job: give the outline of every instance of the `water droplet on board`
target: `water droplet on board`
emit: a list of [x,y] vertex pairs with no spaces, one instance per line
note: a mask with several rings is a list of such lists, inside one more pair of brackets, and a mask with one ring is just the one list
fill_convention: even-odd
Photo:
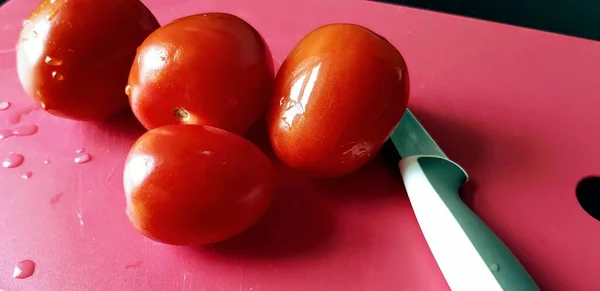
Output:
[[77,164],[83,164],[89,162],[91,160],[91,156],[90,155],[86,153],[83,153],[74,158],[74,162]]
[[500,271],[500,266],[496,263],[492,263],[489,265],[489,269],[493,272],[497,272]]
[[13,277],[19,279],[24,279],[29,277],[33,275],[35,271],[35,264],[36,263],[31,260],[25,260],[18,262],[14,268],[13,273]]
[[62,60],[50,57],[51,56],[46,56],[45,59],[45,63],[51,66],[60,66],[62,64]]
[[43,163],[46,164],[50,164],[51,162],[51,160],[44,160]]
[[13,110],[8,117],[7,120],[9,124],[16,124],[21,122],[22,117],[34,111],[39,109],[39,107],[35,106],[30,106],[28,107],[20,108]]
[[3,111],[9,108],[10,108],[11,104],[10,102],[4,101],[2,102],[0,102],[0,111]]
[[27,180],[32,177],[33,173],[31,171],[27,171],[23,173],[21,177],[26,180]]
[[37,38],[38,37],[38,33],[36,31],[32,31],[32,34],[33,38]]
[[23,125],[18,127],[17,127],[12,130],[12,134],[15,136],[30,136],[38,132],[38,126],[36,125]]
[[11,130],[0,130],[0,140],[8,138],[12,136],[13,136],[13,131]]
[[11,152],[8,156],[3,159],[2,163],[2,167],[7,168],[15,168],[21,165],[24,161],[24,156],[16,153]]
[[125,88],[125,94],[128,96],[130,96],[132,88],[131,85],[127,85]]
[[64,80],[64,76],[56,71],[54,71],[50,74],[52,74],[52,78],[58,81]]
[[60,192],[62,193],[59,193],[50,198],[50,204],[55,204],[59,202],[60,202],[61,199],[64,193]]
[[84,148],[80,148],[75,151],[75,152],[79,154],[80,153],[86,152],[85,151],[85,149]]

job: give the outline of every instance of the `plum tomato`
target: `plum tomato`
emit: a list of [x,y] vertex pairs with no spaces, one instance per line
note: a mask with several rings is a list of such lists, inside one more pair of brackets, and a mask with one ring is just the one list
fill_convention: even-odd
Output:
[[149,238],[164,243],[176,245],[203,245],[228,239],[242,232],[257,222],[267,209],[274,194],[273,166],[267,156],[253,144],[238,135],[213,127],[198,125],[168,125],[150,130],[140,137],[131,148],[125,164],[124,173],[124,185],[128,217],[136,229]]
[[149,10],[139,0],[121,0],[101,1],[79,0],[43,0],[24,23],[17,49],[17,68],[20,81],[26,93],[40,106],[51,114],[78,120],[101,120],[127,108],[128,102],[124,90],[130,68],[136,53],[136,49],[150,33],[160,26]]
[[277,157],[290,167],[318,178],[340,177],[357,169],[372,159],[383,145],[399,122],[406,109],[409,95],[409,78],[406,63],[396,48],[384,38],[364,27],[352,24],[329,24],[316,29],[300,40],[286,58],[276,76],[273,95],[270,101],[267,123],[272,146]]
[[261,36],[250,24],[235,16],[223,13],[207,13],[180,18],[158,29],[147,38],[140,47],[130,73],[128,86],[129,100],[134,113],[140,122],[148,129],[170,124],[198,124],[212,126],[242,135],[265,113],[272,88],[274,76],[271,54]]

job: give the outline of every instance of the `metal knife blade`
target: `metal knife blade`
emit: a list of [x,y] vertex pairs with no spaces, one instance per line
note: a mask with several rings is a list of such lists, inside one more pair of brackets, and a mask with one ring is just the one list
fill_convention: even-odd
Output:
[[402,118],[400,123],[392,134],[391,139],[400,155],[403,158],[415,155],[432,155],[447,158],[445,154],[415,117],[410,110],[406,110],[406,111]]

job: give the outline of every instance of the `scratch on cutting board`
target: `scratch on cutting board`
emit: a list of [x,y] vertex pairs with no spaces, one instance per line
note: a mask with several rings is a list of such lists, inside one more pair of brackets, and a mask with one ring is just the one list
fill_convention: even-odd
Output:
[[185,291],[190,289],[188,288],[186,289],[187,274],[184,270],[183,277],[183,283],[182,290]]
[[281,271],[277,268],[270,264],[268,260],[259,255],[258,253],[254,252],[253,251],[252,256],[255,258],[266,264],[269,268],[278,273],[281,273]]
[[[11,209],[27,195],[29,191],[29,186],[27,186],[24,191],[23,194],[24,195],[12,195],[10,201],[5,207],[6,208]],[[8,211],[4,210],[0,212],[0,220],[4,215],[6,213],[10,211]]]
[[84,224],[84,222],[82,218],[81,211],[81,210],[77,212],[77,214],[79,221],[80,226],[83,226]]
[[109,173],[107,179],[106,177],[106,182],[109,182],[112,178],[115,172],[116,167],[114,165]]
[[129,269],[138,268],[143,264],[143,261],[139,260],[134,263],[130,264],[126,264],[124,267],[125,269]]
[[241,291],[243,287],[243,283],[244,265],[244,257],[242,254],[240,257],[240,281],[239,290]]
[[0,55],[4,54],[8,54],[13,53],[17,50],[13,48],[14,49],[0,49]]
[[367,272],[366,267],[367,269],[367,264],[365,258],[364,252],[362,247],[359,247],[359,254],[361,262],[363,279],[363,282],[366,281],[367,277]]
[[82,218],[82,205],[81,196],[82,176],[82,172],[80,169],[78,172],[78,210],[76,213],[79,220],[79,222],[80,228],[79,226],[80,238],[84,237],[83,236],[83,230],[84,222]]

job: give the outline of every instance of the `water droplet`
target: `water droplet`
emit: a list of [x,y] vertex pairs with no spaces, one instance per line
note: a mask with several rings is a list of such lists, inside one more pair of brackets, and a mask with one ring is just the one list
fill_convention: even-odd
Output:
[[51,162],[51,160],[44,160],[43,163],[46,164],[50,164]]
[[54,9],[47,15],[47,20],[50,21],[55,17],[58,12],[58,8]]
[[127,85],[125,88],[125,94],[128,96],[130,96],[132,88],[131,85]]
[[46,56],[45,59],[45,63],[51,66],[60,66],[62,64],[62,60],[50,57],[51,56]]
[[35,264],[36,263],[31,260],[24,260],[17,263],[13,271],[13,277],[19,279],[24,279],[29,277],[33,275],[35,271]]
[[11,152],[7,157],[3,159],[2,166],[5,168],[15,168],[21,165],[24,161],[24,156],[21,155],[16,153]]
[[75,152],[79,154],[80,153],[86,152],[85,151],[85,149],[84,148],[80,148],[75,151]]
[[64,193],[63,194],[62,192],[57,194],[52,197],[51,196],[50,203],[51,204],[55,204],[59,202],[62,197]]
[[64,79],[64,76],[56,71],[53,71],[52,74],[52,78],[58,81],[60,81]]
[[39,107],[35,106],[29,106],[31,107],[27,107],[16,109],[9,115],[7,119],[9,124],[16,124],[21,122],[22,117],[30,113],[35,110],[39,110]]
[[38,126],[36,125],[22,125],[12,130],[12,134],[15,136],[30,136],[38,132]]
[[0,140],[8,138],[12,136],[13,136],[13,131],[11,130],[0,130]]
[[74,158],[74,162],[77,164],[83,164],[89,162],[91,160],[91,156],[90,155],[86,153],[83,153]]
[[23,173],[21,177],[26,180],[32,177],[33,173],[31,171],[27,171]]
[[11,106],[11,103],[6,101],[2,101],[4,102],[0,102],[0,111],[3,111],[7,109]]
[[38,37],[38,33],[36,31],[32,31],[32,34],[33,38],[37,38]]
[[500,271],[500,266],[496,263],[492,263],[489,265],[489,269],[493,272],[497,272]]

